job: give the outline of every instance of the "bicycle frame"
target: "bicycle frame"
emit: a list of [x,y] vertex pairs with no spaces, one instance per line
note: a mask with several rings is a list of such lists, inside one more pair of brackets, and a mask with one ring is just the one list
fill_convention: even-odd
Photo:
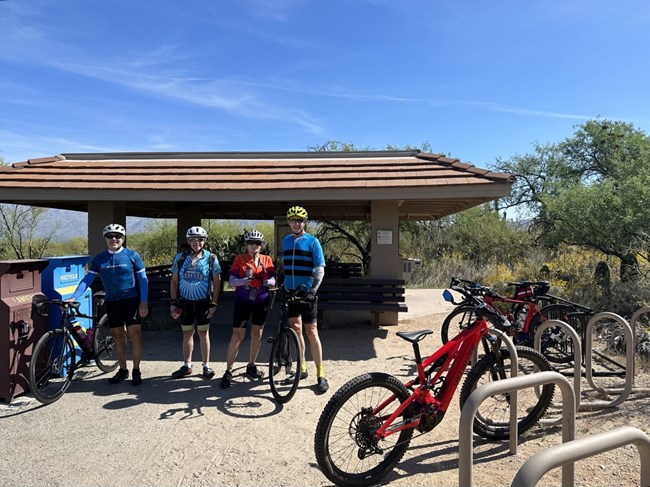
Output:
[[508,303],[514,308],[515,305],[523,305],[527,306],[526,318],[523,327],[520,331],[528,334],[532,321],[538,313],[544,322],[548,318],[541,313],[541,308],[534,299],[524,299],[510,298],[498,295],[489,289],[475,282],[462,279],[454,279],[455,281],[465,283],[465,288],[455,287],[452,281],[452,288],[464,295],[463,301],[457,305],[461,306],[468,305],[473,305],[472,299],[468,299],[468,295],[474,295],[474,293],[479,293],[480,297],[491,307],[502,316],[510,321],[514,321],[516,317],[510,316],[510,313],[503,313],[496,305],[497,302]]
[[540,314],[542,317],[542,322],[546,321],[546,317],[541,314],[536,302],[527,300],[521,300],[514,298],[509,298],[501,296],[496,296],[487,294],[482,297],[489,305],[498,310],[498,307],[494,304],[497,302],[505,302],[513,305],[520,304],[528,306],[524,325],[521,331],[528,333],[530,330],[530,326],[536,314]]
[[[417,340],[412,341],[416,360],[417,372],[417,378],[409,381],[405,384],[407,388],[411,388],[415,385],[420,384],[406,400],[387,418],[375,434],[375,439],[380,440],[408,428],[417,428],[420,424],[424,413],[419,415],[407,423],[392,425],[414,401],[418,400],[426,407],[432,411],[439,412],[444,416],[467,366],[470,361],[475,350],[482,339],[488,335],[489,331],[487,321],[481,317],[432,354],[422,361]],[[379,405],[372,411],[372,415],[377,415],[397,398],[394,394]],[[441,385],[433,396],[430,392],[440,380]],[[435,372],[432,377],[426,377]]]

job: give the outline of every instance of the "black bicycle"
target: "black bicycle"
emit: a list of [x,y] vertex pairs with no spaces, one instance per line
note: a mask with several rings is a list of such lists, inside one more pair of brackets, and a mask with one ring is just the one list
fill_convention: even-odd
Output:
[[275,299],[280,303],[281,309],[280,317],[275,335],[267,338],[268,342],[272,343],[269,364],[269,378],[271,390],[274,397],[279,403],[286,403],[293,397],[297,389],[300,378],[302,359],[299,339],[295,331],[290,328],[288,321],[288,307],[291,302],[302,301],[306,294],[306,288],[302,286],[292,292],[288,290],[284,286],[271,290],[271,295],[269,308],[272,308]]
[[[41,316],[46,316],[49,305],[59,306],[62,312],[60,326],[47,332],[39,339],[34,348],[29,369],[29,382],[30,388],[36,399],[44,404],[49,404],[57,400],[66,392],[77,369],[94,362],[102,372],[108,373],[115,370],[118,366],[114,342],[108,323],[107,315],[98,320],[94,317],[85,315],[79,312],[80,303],[66,301],[59,299],[48,299],[34,302],[34,307]],[[92,320],[92,327],[85,332],[78,325],[77,318],[86,318]],[[75,342],[81,351],[80,357],[75,347]]]

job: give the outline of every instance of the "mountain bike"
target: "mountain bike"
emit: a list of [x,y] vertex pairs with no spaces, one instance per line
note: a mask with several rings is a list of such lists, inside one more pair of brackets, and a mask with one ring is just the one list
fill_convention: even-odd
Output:
[[[442,421],[457,387],[477,347],[482,343],[485,354],[470,368],[460,393],[461,407],[477,387],[491,381],[504,379],[510,376],[510,351],[500,348],[501,340],[490,334],[487,317],[491,317],[500,329],[509,329],[510,323],[488,304],[476,297],[473,302],[479,316],[434,353],[423,359],[418,343],[433,332],[429,330],[410,332],[397,332],[398,336],[412,344],[417,372],[417,376],[404,383],[390,374],[374,372],[363,374],[349,381],[334,394],[321,413],[316,429],[314,445],[316,460],[321,470],[330,481],[341,486],[372,486],[390,472],[402,458],[415,432],[423,434],[432,430]],[[473,423],[474,432],[484,438],[494,440],[506,439],[509,435],[510,394],[499,394],[489,398],[481,404]],[[520,434],[529,429],[544,415],[552,400],[555,385],[548,384],[539,388],[519,391],[517,398],[517,419]],[[539,352],[527,347],[518,347],[518,374],[552,370],[550,364]],[[445,297],[452,298],[448,290]]]
[[[62,312],[59,328],[48,331],[39,339],[34,348],[29,369],[29,381],[30,389],[38,401],[44,404],[49,404],[59,399],[67,390],[77,369],[94,362],[100,370],[106,373],[113,371],[119,366],[113,341],[106,314],[99,321],[96,316],[88,316],[79,312],[80,303],[54,299],[35,301],[34,306],[41,316],[47,316],[47,308],[51,305],[60,307]],[[77,324],[77,318],[86,318],[92,320],[92,326],[84,333]],[[80,348],[81,354],[77,352],[75,344]]]
[[280,316],[275,336],[267,338],[268,342],[272,343],[269,362],[269,380],[272,394],[279,403],[285,403],[291,400],[297,389],[300,379],[302,360],[299,338],[294,330],[290,328],[288,321],[288,307],[291,302],[301,301],[306,294],[306,287],[302,286],[292,292],[288,290],[284,286],[270,290],[271,294],[269,308],[272,308],[274,301],[278,300],[280,304]]
[[[469,280],[453,278],[451,284],[464,298],[458,303],[451,301],[458,306],[445,319],[441,328],[441,336],[443,343],[447,343],[449,337],[475,320],[478,313],[474,306],[470,296],[477,296],[484,300],[503,316],[516,325],[508,331],[517,344],[532,347],[536,329],[545,321],[555,319],[569,323],[569,315],[586,307],[546,294],[549,288],[547,281],[528,281],[507,283],[511,286],[515,286],[515,294],[513,298],[503,297],[488,287]],[[544,331],[540,343],[540,351],[551,363],[567,363],[574,359],[572,339],[557,326]],[[499,304],[509,305],[509,310],[505,312],[499,308]],[[552,299],[556,300],[551,304],[541,305],[547,303]]]

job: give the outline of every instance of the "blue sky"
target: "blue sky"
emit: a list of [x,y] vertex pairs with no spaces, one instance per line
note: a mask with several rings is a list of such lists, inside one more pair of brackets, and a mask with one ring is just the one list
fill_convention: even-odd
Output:
[[587,0],[491,1],[439,0],[138,0],[1,0],[0,5],[0,155],[7,163],[68,152],[144,151],[302,151],[334,139],[365,148],[430,144],[432,149],[485,168],[496,160],[532,151],[534,142],[556,142],[572,135],[575,126],[597,116],[629,122],[650,133],[650,3],[646,0],[615,1]]

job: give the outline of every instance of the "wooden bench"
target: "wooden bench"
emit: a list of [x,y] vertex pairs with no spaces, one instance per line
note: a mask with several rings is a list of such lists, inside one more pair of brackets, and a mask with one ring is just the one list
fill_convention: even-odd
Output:
[[170,293],[171,265],[160,265],[146,268],[146,273],[148,281],[148,299],[150,310],[154,307],[169,308],[170,304]]
[[318,291],[318,302],[319,324],[323,325],[323,312],[329,310],[363,311],[378,312],[408,312],[405,302],[405,281],[400,279],[376,279],[370,278],[334,279],[325,277]]
[[361,263],[354,263],[332,262],[328,261],[325,270],[325,276],[336,279],[362,278],[363,274],[363,268]]

